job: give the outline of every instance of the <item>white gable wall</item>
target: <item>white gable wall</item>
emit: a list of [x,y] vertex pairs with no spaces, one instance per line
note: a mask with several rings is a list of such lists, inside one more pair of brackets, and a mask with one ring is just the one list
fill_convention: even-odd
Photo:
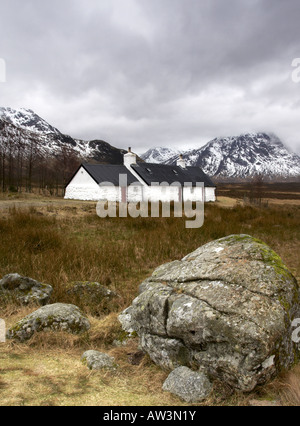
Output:
[[[86,201],[101,201],[105,200],[110,201],[122,201],[122,191],[119,186],[109,185],[104,184],[98,185],[95,181],[83,167],[81,167],[67,187],[65,195],[65,199],[72,199]],[[127,201],[136,202],[141,201],[143,192],[143,187],[140,185],[130,185],[127,192]]]
[[104,200],[115,201],[119,200],[119,187],[103,186],[99,186],[95,181],[87,172],[82,166],[66,188],[65,199],[73,199],[87,201],[87,200],[94,201]]
[[82,166],[67,187],[65,195],[65,199],[88,200],[98,200],[101,195],[100,189],[98,185],[94,180],[86,171]]

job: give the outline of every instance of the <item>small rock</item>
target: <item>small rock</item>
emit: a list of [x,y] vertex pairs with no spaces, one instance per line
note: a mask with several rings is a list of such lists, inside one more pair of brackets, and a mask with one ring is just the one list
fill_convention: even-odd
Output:
[[99,306],[103,306],[103,302],[107,302],[118,296],[116,293],[104,286],[97,282],[77,282],[70,284],[70,288],[67,290],[67,294],[75,297],[75,303],[82,304],[85,308],[89,308],[90,312],[95,314],[98,312]]
[[91,370],[98,370],[105,369],[112,370],[116,368],[116,366],[115,359],[107,354],[92,350],[85,352],[82,356],[81,361]]
[[206,375],[202,373],[195,372],[186,367],[179,367],[172,372],[168,377],[163,386],[163,390],[170,392],[175,395],[179,397],[184,401],[190,403],[197,403],[207,399],[210,394],[212,390],[212,385]]
[[77,294],[81,296],[84,295],[90,295],[92,299],[93,298],[101,298],[99,299],[108,298],[113,298],[117,296],[117,294],[111,290],[97,282],[92,282],[86,281],[88,282],[76,282],[72,284],[72,288],[68,289],[67,293],[70,294]]
[[87,318],[83,316],[83,315],[77,306],[58,303],[57,304],[49,305],[42,307],[24,318],[20,321],[7,332],[7,339],[14,339],[23,342],[30,339],[34,333],[44,331],[64,331],[73,334],[80,334],[89,330],[90,324]]
[[36,303],[43,306],[49,303],[53,290],[52,286],[45,284],[43,284],[33,279],[16,274],[9,274],[4,276],[0,282],[0,297],[9,298],[15,298],[24,305],[28,305],[30,303]]
[[113,346],[118,347],[125,347],[127,344],[128,343],[128,339],[126,338],[122,339],[124,340],[119,340],[115,339],[112,343]]

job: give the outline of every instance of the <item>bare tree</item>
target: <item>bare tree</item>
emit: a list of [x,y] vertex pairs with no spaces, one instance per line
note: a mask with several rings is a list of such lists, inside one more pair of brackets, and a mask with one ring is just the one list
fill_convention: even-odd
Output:
[[38,135],[33,132],[25,131],[14,126],[0,118],[0,189],[4,192],[7,190],[15,190],[21,192],[25,186],[25,191],[31,192],[35,188],[41,191],[47,189],[53,194],[61,195],[68,180],[77,168],[81,161],[73,147],[65,143],[61,143],[59,148],[52,153],[47,154],[42,148],[42,140]]
[[264,196],[264,177],[262,174],[258,174],[253,177],[253,179],[251,183],[249,199],[251,204],[255,204],[261,207]]

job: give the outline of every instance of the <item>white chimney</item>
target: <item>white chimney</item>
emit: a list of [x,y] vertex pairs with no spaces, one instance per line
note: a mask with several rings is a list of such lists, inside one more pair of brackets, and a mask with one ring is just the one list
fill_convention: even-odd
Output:
[[136,154],[135,154],[131,152],[131,148],[128,148],[128,153],[124,155],[124,164],[128,169],[132,164],[136,164]]
[[177,161],[177,166],[178,166],[185,169],[186,168],[186,164],[185,160],[184,160],[182,155],[180,155],[180,157]]

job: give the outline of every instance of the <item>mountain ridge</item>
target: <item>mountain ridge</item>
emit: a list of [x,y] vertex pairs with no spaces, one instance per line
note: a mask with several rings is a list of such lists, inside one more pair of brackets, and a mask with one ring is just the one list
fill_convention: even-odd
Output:
[[150,149],[145,153],[141,155],[141,158],[146,162],[152,163],[156,164],[163,163],[173,157],[180,155],[180,151],[175,149],[170,148],[156,147],[157,148],[152,148]]
[[[289,151],[274,133],[247,133],[236,136],[223,137],[214,139],[198,149],[191,149],[181,153],[182,157],[186,162],[187,166],[198,166],[211,177],[219,179],[246,179],[258,175],[262,175],[268,179],[276,178],[289,179],[300,177],[300,157],[296,154]],[[175,165],[180,155],[174,155],[162,162],[164,164]]]
[[[247,133],[236,136],[220,137],[212,140],[198,149],[190,149],[181,153],[188,166],[198,166],[211,177],[217,179],[229,179],[236,180],[247,179],[259,174],[270,179],[276,178],[286,180],[300,177],[300,157],[296,154],[289,151],[278,137],[272,133]],[[60,132],[57,128],[51,125],[32,110],[24,108],[16,109],[5,107],[0,107],[0,148],[12,153],[12,148],[7,146],[8,141],[13,142],[14,150],[18,150],[22,144],[25,157],[32,154],[33,144],[36,153],[42,158],[57,157],[63,152],[78,158],[78,161],[93,162],[108,164],[123,164],[123,155],[128,151],[112,146],[107,142],[100,139],[89,141],[73,138]],[[160,147],[151,149],[141,156],[142,161],[174,165],[177,161],[181,152],[177,149]]]

